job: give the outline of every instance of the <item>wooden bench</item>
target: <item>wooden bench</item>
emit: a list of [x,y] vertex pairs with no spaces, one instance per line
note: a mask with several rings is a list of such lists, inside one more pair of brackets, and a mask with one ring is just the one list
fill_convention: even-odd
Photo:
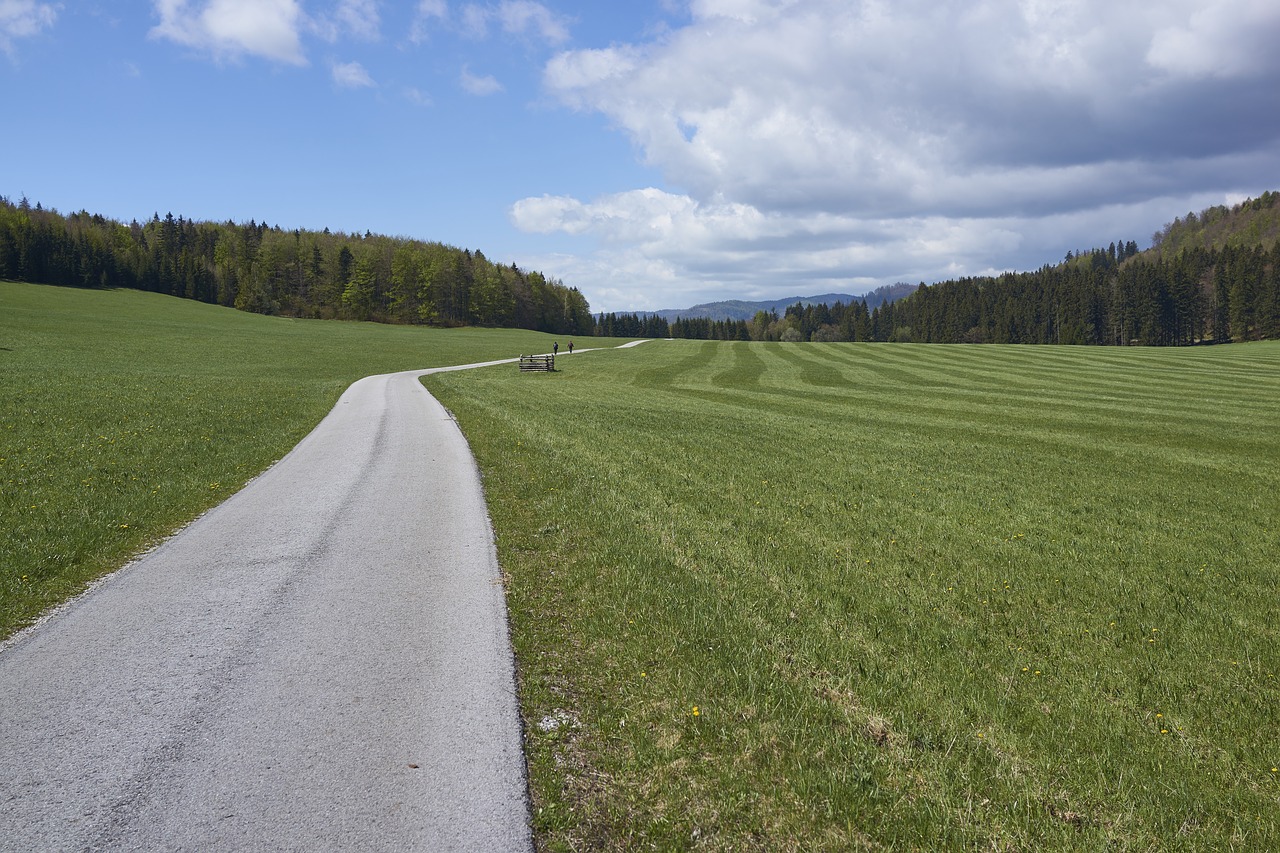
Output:
[[551,372],[555,370],[555,355],[521,355],[519,361],[519,370],[522,372]]

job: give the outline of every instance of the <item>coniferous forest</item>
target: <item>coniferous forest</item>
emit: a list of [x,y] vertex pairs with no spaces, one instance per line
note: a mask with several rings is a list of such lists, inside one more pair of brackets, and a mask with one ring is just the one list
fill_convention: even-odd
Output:
[[649,314],[591,314],[582,293],[542,274],[492,262],[479,251],[396,237],[283,229],[263,223],[199,222],[169,215],[127,224],[83,211],[69,215],[0,196],[0,278],[91,288],[127,286],[265,314],[452,326],[469,325],[517,327],[562,334],[738,340],[1127,345],[1181,345],[1280,338],[1280,193],[1269,192],[1233,207],[1218,206],[1177,219],[1152,236],[1152,248],[1141,252],[1132,240],[1067,255],[1063,261],[1031,272],[967,278],[923,286],[903,299],[868,309],[865,303],[793,306],[782,314],[759,312],[752,320],[665,319]]
[[264,314],[451,326],[471,325],[527,328],[561,334],[591,334],[594,320],[580,291],[534,272],[492,262],[481,253],[441,244],[369,234],[288,230],[262,223],[209,222],[155,215],[149,222],[127,224],[84,211],[68,215],[0,197],[0,279],[93,288],[122,287],[162,293]]

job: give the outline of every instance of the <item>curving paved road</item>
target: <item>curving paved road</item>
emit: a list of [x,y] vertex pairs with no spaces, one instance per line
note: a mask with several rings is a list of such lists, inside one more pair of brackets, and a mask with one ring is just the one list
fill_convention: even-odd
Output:
[[525,770],[503,591],[478,473],[466,442],[448,414],[422,387],[417,371],[365,378],[349,387],[326,419],[285,458],[225,503],[0,651],[0,848],[7,850],[530,850],[531,844]]

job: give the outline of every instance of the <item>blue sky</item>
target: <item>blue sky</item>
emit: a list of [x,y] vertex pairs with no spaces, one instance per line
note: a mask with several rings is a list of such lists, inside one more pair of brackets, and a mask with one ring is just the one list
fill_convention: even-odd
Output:
[[0,0],[0,194],[70,211],[83,208],[125,220],[159,214],[402,235],[471,248],[578,286],[596,310],[647,310],[729,298],[775,298],[1039,267],[1073,250],[1131,238],[1141,245],[1172,216],[1280,188],[1280,5],[1272,0],[971,0],[709,0],[600,3],[520,0],[160,0],[128,2]]

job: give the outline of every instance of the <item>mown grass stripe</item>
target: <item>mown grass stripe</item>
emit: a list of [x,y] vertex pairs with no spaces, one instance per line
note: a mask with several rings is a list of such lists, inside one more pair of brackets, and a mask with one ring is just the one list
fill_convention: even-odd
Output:
[[[481,461],[507,572],[526,716],[533,722],[556,709],[571,711],[580,727],[529,739],[542,838],[552,846],[683,848],[694,835],[712,847],[846,848],[853,846],[1159,847],[1176,837],[1198,846],[1271,846],[1279,837],[1280,792],[1270,771],[1277,749],[1278,604],[1274,601],[1280,486],[1274,345],[1160,353],[1041,348],[722,344],[655,342],[614,361],[575,362],[572,381],[549,383],[532,396],[503,374],[440,377],[429,382],[459,416]],[[574,429],[539,439],[538,423],[570,411]],[[555,529],[539,535],[531,520],[550,517]]]

